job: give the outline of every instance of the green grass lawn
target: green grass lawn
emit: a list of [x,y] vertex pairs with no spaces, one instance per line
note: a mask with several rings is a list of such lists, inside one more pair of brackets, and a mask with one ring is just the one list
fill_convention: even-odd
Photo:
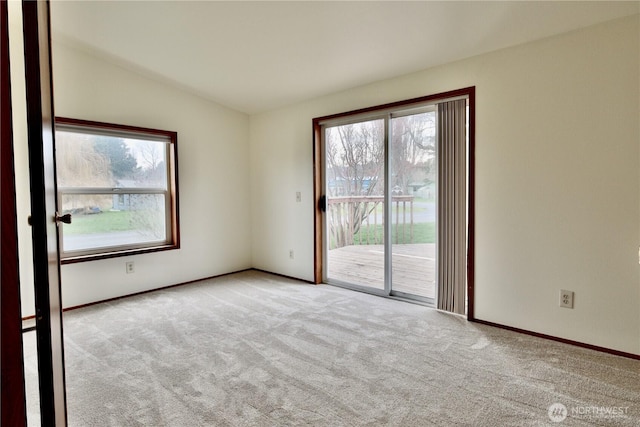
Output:
[[[429,223],[418,223],[413,225],[413,239],[410,238],[410,229],[409,224],[406,225],[404,239],[402,233],[402,225],[398,226],[398,244],[419,243],[435,243],[435,222],[431,222]],[[383,230],[382,225],[370,225],[368,226],[363,226],[359,232],[354,235],[354,244],[367,244],[367,233],[369,233],[369,240],[372,245],[375,235],[378,243],[382,242]],[[394,225],[392,228],[392,242],[396,244],[395,234],[396,230]]]
[[132,218],[134,212],[130,211],[104,211],[98,214],[82,215],[74,215],[72,218],[72,224],[68,225],[64,224],[64,233],[68,235],[74,235],[98,233],[104,233],[116,231],[126,231],[133,230],[137,228]]

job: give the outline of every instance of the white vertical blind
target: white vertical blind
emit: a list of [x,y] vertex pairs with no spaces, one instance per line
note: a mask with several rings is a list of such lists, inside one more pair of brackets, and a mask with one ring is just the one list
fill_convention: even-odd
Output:
[[467,206],[466,139],[466,99],[438,103],[437,134],[438,179],[439,183],[438,206],[438,283],[437,308],[459,314],[465,314],[466,298],[466,255],[467,247],[466,212]]

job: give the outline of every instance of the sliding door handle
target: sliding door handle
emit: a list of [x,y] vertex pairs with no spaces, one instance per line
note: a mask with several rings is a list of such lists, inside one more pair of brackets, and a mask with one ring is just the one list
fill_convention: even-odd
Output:
[[326,195],[322,195],[319,199],[318,204],[318,210],[319,208],[322,212],[326,212],[327,208],[327,199]]

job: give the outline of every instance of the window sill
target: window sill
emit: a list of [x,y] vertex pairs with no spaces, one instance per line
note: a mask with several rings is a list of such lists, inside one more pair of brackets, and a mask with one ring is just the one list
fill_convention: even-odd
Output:
[[114,252],[104,252],[93,254],[73,256],[68,256],[61,258],[60,263],[63,265],[91,261],[95,261],[105,259],[150,253],[163,251],[180,249],[180,244],[166,244],[168,245],[163,245],[141,248],[137,248],[113,251]]

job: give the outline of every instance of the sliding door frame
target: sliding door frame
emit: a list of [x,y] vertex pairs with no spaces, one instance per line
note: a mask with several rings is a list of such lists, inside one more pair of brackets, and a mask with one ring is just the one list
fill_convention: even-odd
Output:
[[[467,216],[468,220],[467,233],[467,296],[468,300],[467,319],[474,319],[474,250],[475,238],[474,234],[475,216],[475,86],[460,89],[387,104],[320,117],[313,119],[314,195],[315,204],[314,209],[314,282],[318,284],[323,282],[323,265],[324,237],[323,219],[326,206],[326,199],[324,191],[324,174],[322,132],[324,123],[342,119],[346,122],[351,118],[366,119],[388,115],[391,111],[401,109],[410,109],[414,106],[462,97],[467,97],[469,108],[468,130],[469,134],[468,151],[468,208]],[[387,126],[385,134],[385,148],[388,149],[389,127]],[[387,197],[385,194],[385,212],[389,209]],[[385,264],[389,263],[386,259],[392,255],[388,254],[385,258]],[[384,296],[394,297],[387,292]],[[385,289],[390,285],[385,281]]]
[[[389,166],[386,153],[388,153],[390,142],[389,112],[376,112],[370,113],[359,114],[352,116],[346,116],[344,121],[339,119],[333,121],[330,126],[320,123],[320,134],[322,138],[322,131],[330,127],[335,127],[372,121],[383,121],[383,137],[382,146],[385,153],[384,159],[383,176],[385,177],[383,191],[383,218],[388,218],[390,214],[390,210],[389,183],[387,179]],[[382,289],[366,286],[361,284],[345,282],[339,279],[333,279],[331,283],[343,287],[380,296],[388,296],[390,292],[390,270],[391,260],[389,252],[384,250],[383,265],[383,269],[384,273],[383,278],[384,285]],[[322,232],[322,240],[321,245],[322,251],[320,257],[326,260],[328,257],[328,236]],[[383,220],[383,241],[387,242],[390,237],[388,231],[387,221]],[[328,220],[327,215],[321,215],[321,224],[322,230],[327,230],[328,224]],[[328,277],[327,264],[325,261],[321,266],[321,279]],[[321,161],[320,169],[322,174],[326,169],[326,157],[322,152],[321,148]],[[321,194],[328,194],[326,179],[321,182]],[[322,142],[320,142],[321,147],[323,146]]]

